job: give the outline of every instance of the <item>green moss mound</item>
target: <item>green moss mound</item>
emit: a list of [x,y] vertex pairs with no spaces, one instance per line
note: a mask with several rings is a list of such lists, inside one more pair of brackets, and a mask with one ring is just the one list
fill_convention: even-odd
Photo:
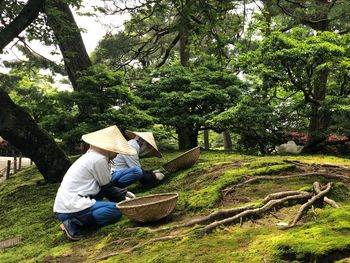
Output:
[[[328,257],[335,260],[345,260],[350,257],[348,253],[350,242],[350,197],[348,187],[342,183],[335,183],[329,197],[335,200],[342,206],[339,210],[326,206],[316,209],[317,219],[307,214],[303,219],[303,226],[285,230],[277,226],[279,221],[289,222],[299,207],[282,209],[277,216],[267,215],[254,221],[244,221],[242,227],[235,225],[220,228],[208,235],[193,236],[171,241],[151,243],[130,253],[123,252],[133,246],[160,236],[156,234],[150,234],[142,228],[135,232],[126,231],[125,228],[166,226],[177,224],[219,209],[244,205],[250,200],[257,203],[269,193],[285,190],[311,189],[312,182],[316,180],[325,183],[329,181],[321,177],[302,178],[274,181],[258,181],[235,190],[233,197],[239,200],[234,202],[224,202],[222,190],[236,183],[242,182],[249,176],[262,176],[285,175],[293,171],[295,165],[283,161],[288,158],[305,162],[314,163],[349,164],[347,159],[323,156],[275,156],[263,157],[240,155],[216,151],[202,152],[197,164],[190,168],[173,174],[167,174],[164,182],[153,188],[145,189],[136,184],[128,188],[139,196],[157,193],[179,192],[179,199],[176,209],[167,219],[151,224],[137,224],[124,217],[118,223],[89,232],[83,240],[76,242],[69,242],[59,228],[60,223],[53,214],[52,207],[59,184],[46,185],[40,184],[42,177],[34,167],[25,169],[0,185],[0,208],[2,217],[0,221],[0,241],[16,237],[20,238],[20,244],[0,250],[0,262],[97,262],[99,258],[110,253],[120,252],[120,254],[109,258],[108,262],[261,262],[321,262]],[[154,158],[143,160],[144,168],[155,169],[180,153],[165,154],[165,160]],[[185,233],[190,230],[186,229],[179,233]]]
[[314,262],[332,262],[338,259],[350,256],[350,206],[345,206],[339,209],[333,209],[317,210],[318,216],[318,221],[308,223],[280,237],[275,239],[275,252],[278,257],[287,261]]

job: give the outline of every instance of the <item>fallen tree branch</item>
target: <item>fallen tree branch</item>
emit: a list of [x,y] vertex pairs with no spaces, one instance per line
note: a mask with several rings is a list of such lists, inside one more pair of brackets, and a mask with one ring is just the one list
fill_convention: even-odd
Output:
[[261,180],[272,180],[285,179],[301,177],[321,176],[328,179],[335,179],[339,180],[343,182],[350,182],[350,178],[349,178],[345,176],[332,174],[316,172],[311,172],[313,173],[307,173],[297,174],[278,176],[258,176],[252,177],[241,183],[233,185],[232,187],[223,190],[225,196],[229,193],[233,191],[238,187],[240,187],[249,183],[250,183]]
[[263,206],[259,208],[251,209],[246,210],[232,217],[227,218],[219,221],[216,221],[208,225],[201,229],[201,231],[205,233],[209,233],[215,229],[217,227],[223,225],[227,225],[235,221],[244,217],[255,215],[258,215],[264,213],[280,204],[285,203],[283,202],[289,201],[300,200],[309,198],[313,195],[309,193],[305,194],[301,194],[288,196],[280,199],[271,200],[266,204]]
[[206,216],[200,218],[194,219],[186,223],[179,225],[171,226],[167,228],[154,229],[150,232],[155,232],[167,230],[172,230],[184,227],[188,227],[193,226],[197,224],[203,224],[211,222],[220,219],[233,216],[234,215],[241,212],[253,207],[255,205],[251,204],[246,206],[241,207],[216,211]]
[[[322,198],[330,191],[332,183],[328,183],[325,190],[322,191],[317,194],[310,199],[304,204],[301,206],[296,216],[292,222],[291,222],[290,226],[295,226],[296,224],[301,218],[306,209],[308,208],[321,198]],[[315,187],[315,183],[317,183],[316,181],[314,184],[314,188]]]
[[284,192],[273,193],[268,195],[263,199],[262,203],[265,204],[269,201],[275,199],[279,199],[288,196],[293,195],[304,194],[308,194],[308,192],[304,191],[282,191]]
[[[334,208],[339,208],[339,206],[335,201],[331,199],[326,196],[324,196],[323,201],[328,204]],[[321,192],[321,187],[319,182],[315,182],[314,185],[314,189],[317,195],[318,194]]]

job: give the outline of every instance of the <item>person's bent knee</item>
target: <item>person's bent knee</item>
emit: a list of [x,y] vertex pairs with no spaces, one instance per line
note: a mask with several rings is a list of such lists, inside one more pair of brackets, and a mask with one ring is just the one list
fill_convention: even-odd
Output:
[[93,215],[94,219],[98,225],[103,226],[107,225],[112,224],[118,221],[122,216],[121,212],[115,206],[111,207],[104,207],[101,209],[100,209],[93,211]]
[[138,178],[136,179],[140,179],[142,177],[143,173],[142,169],[139,167],[132,167],[133,171],[133,174]]

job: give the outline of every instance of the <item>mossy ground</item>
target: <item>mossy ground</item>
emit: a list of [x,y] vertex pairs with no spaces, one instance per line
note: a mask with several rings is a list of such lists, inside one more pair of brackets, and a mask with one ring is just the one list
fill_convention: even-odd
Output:
[[[209,235],[192,236],[176,240],[149,244],[131,253],[123,253],[126,249],[155,237],[160,234],[149,234],[145,231],[129,232],[124,228],[141,226],[124,218],[115,224],[90,232],[83,240],[70,243],[58,228],[59,224],[52,212],[53,201],[59,184],[49,185],[37,184],[42,178],[35,168],[27,168],[0,185],[0,207],[1,211],[0,232],[0,241],[16,237],[22,238],[20,244],[0,250],[0,262],[96,262],[99,257],[111,253],[121,251],[119,255],[109,258],[107,262],[293,262],[327,262],[337,260],[345,263],[350,256],[350,204],[348,186],[338,183],[330,195],[341,205],[341,209],[332,209],[327,206],[316,208],[316,218],[309,212],[302,220],[302,225],[285,231],[277,226],[278,222],[290,222],[300,206],[284,208],[272,214],[246,222],[242,226],[236,225],[218,229]],[[282,161],[286,159],[297,160],[312,164],[350,165],[349,159],[326,156],[275,156],[263,157],[240,155],[221,152],[204,152],[196,165],[189,169],[169,175],[163,183],[151,189],[144,189],[136,184],[130,187],[138,196],[166,192],[179,192],[179,198],[177,206],[173,214],[164,220],[150,226],[177,224],[196,216],[203,215],[217,209],[243,205],[252,202],[258,202],[268,194],[284,190],[308,189],[316,179],[322,183],[329,181],[321,177],[303,178],[296,178],[274,181],[261,181],[246,185],[223,197],[223,189],[234,183],[243,181],[246,176],[266,176],[290,174],[296,166]],[[156,168],[179,153],[166,154],[163,160],[153,158],[144,160],[144,168]]]

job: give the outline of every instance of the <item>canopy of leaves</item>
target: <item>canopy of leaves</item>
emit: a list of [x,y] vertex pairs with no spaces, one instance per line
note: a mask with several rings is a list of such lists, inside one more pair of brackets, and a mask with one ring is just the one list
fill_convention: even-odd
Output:
[[[283,98],[293,97],[302,95],[305,101],[301,104],[300,100],[295,106],[299,105],[299,108],[295,107],[298,112],[305,116],[312,116],[313,112],[311,106],[316,104],[319,108],[319,111],[334,119],[339,119],[339,110],[345,108],[341,106],[347,100],[335,99],[328,96],[337,94],[344,97],[348,97],[350,87],[348,83],[349,75],[349,53],[347,44],[349,39],[348,35],[342,35],[332,32],[318,32],[317,34],[304,28],[295,28],[286,33],[275,32],[262,41],[258,49],[240,56],[240,65],[249,78],[253,80],[252,76],[256,76],[260,84],[260,88],[263,93],[271,96]],[[324,91],[321,90],[320,78],[328,73],[328,79]],[[324,96],[319,96],[320,92],[324,92]],[[335,109],[338,109],[336,115],[334,115]],[[325,129],[323,133],[329,133]]]
[[174,64],[174,65],[163,67],[155,72],[143,82],[138,83],[136,91],[138,95],[142,98],[142,106],[151,114],[158,117],[158,122],[162,124],[178,128],[185,127],[191,127],[196,130],[198,130],[205,125],[207,119],[225,110],[233,104],[240,94],[244,84],[235,76],[219,69],[209,64],[198,65],[195,67],[183,67]]
[[116,2],[115,5],[103,11],[110,13],[128,11],[131,15],[131,19],[125,22],[125,30],[115,35],[107,34],[101,42],[95,52],[96,58],[99,62],[101,58],[112,60],[114,66],[123,66],[138,63],[144,67],[152,65],[163,65],[168,59],[170,60],[178,54],[180,38],[184,36],[189,40],[186,44],[186,48],[192,53],[198,52],[199,50],[222,57],[227,57],[229,52],[227,45],[233,43],[242,29],[243,18],[241,13],[237,12],[238,6],[242,3],[239,1],[199,1],[165,0],[158,1],[150,0],[140,1],[138,5],[131,1],[125,1],[125,7],[122,2]]
[[[97,65],[83,73],[79,80],[79,86],[84,86],[83,91],[58,91],[47,82],[43,76],[37,75],[32,76],[19,71],[11,93],[13,99],[27,109],[34,118],[41,126],[49,131],[58,139],[62,139],[65,146],[70,150],[79,142],[82,134],[112,125],[116,125],[121,129],[135,129],[141,127],[148,127],[152,122],[152,118],[144,112],[133,106],[139,99],[129,89],[124,82],[124,77],[122,73],[109,71],[104,65]],[[81,105],[88,107],[90,111],[88,115],[84,115],[79,113],[77,104],[79,101]]]

